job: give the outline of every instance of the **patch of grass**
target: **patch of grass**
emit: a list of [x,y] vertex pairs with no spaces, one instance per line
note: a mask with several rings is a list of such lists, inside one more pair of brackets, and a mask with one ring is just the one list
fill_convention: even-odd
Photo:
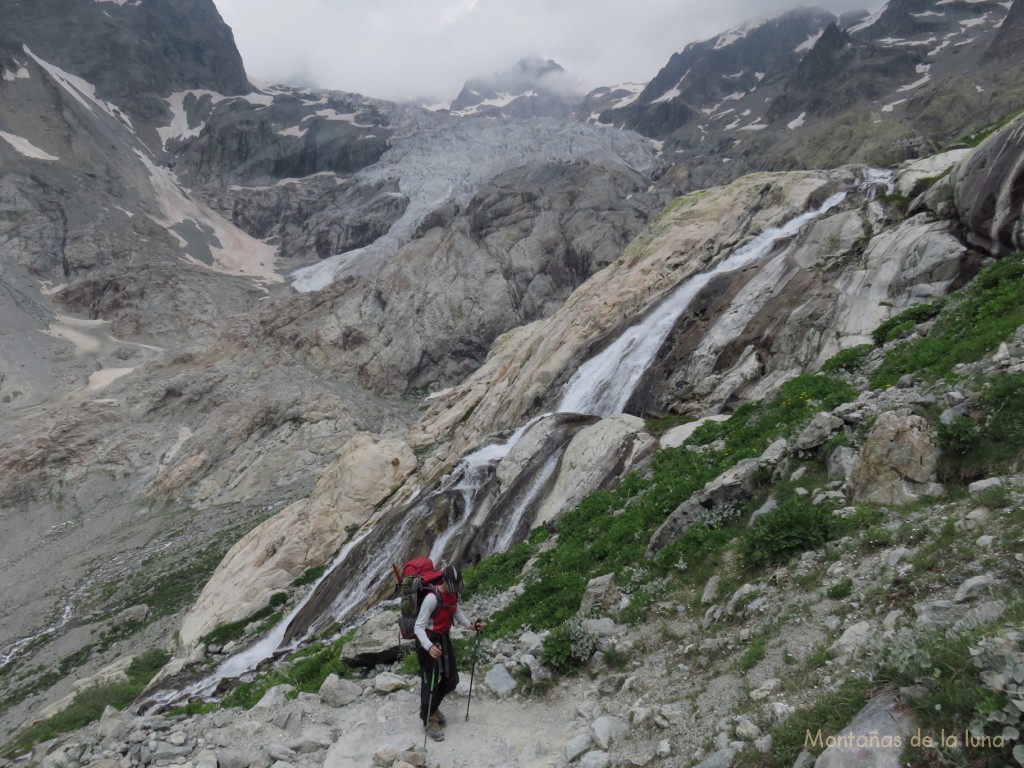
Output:
[[315,582],[326,572],[327,564],[325,563],[318,566],[310,567],[302,574],[292,582],[292,586],[297,587],[306,586]]
[[740,671],[744,673],[752,669],[765,657],[767,650],[768,637],[765,635],[760,635],[751,640],[748,646],[738,658],[737,665]]
[[672,428],[695,421],[692,416],[683,416],[671,414],[665,416],[655,417],[650,417],[645,420],[645,428],[648,433],[656,437],[660,437]]
[[1017,327],[1024,323],[1024,257],[1018,253],[984,267],[970,284],[945,302],[928,336],[900,343],[888,350],[884,362],[870,377],[870,385],[876,389],[893,385],[905,374],[913,373],[929,380],[950,376],[955,365],[979,360],[1009,338]]
[[287,601],[288,595],[284,592],[278,592],[271,595],[268,605],[254,612],[244,619],[219,626],[201,638],[200,642],[207,645],[222,646],[231,641],[241,638],[245,633],[246,627],[253,623],[262,621],[257,631],[261,632],[273,626],[281,617],[281,613],[275,610]]
[[828,374],[843,373],[856,373],[863,369],[868,357],[875,347],[869,344],[864,344],[842,350],[822,364],[819,372]]
[[826,596],[831,599],[840,600],[847,598],[853,593],[853,583],[851,578],[846,578],[826,589]]
[[944,304],[943,299],[934,302],[915,305],[881,323],[871,334],[873,340],[876,346],[881,346],[900,337],[903,333],[913,330],[918,324],[932,319],[938,316]]
[[795,554],[815,549],[834,537],[832,531],[833,516],[831,510],[804,501],[797,496],[781,501],[776,508],[758,518],[739,542],[738,550],[746,565],[759,568],[782,564]]
[[1019,113],[1014,112],[1002,120],[996,122],[988,125],[972,133],[958,138],[953,145],[967,145],[971,147],[977,147],[987,138],[1014,120]]
[[939,467],[940,476],[943,480],[967,483],[1010,469],[1024,457],[1024,374],[1011,374],[991,377],[982,383],[981,392],[975,400],[975,412],[971,418],[957,417],[949,424],[939,424],[939,443],[942,450]]
[[871,526],[862,532],[860,536],[860,544],[863,549],[877,549],[887,547],[892,545],[894,538],[893,534],[887,529],[879,526]]
[[126,671],[127,681],[96,685],[81,691],[74,699],[68,708],[48,719],[30,726],[16,735],[3,749],[3,754],[12,758],[26,751],[35,745],[64,733],[80,728],[98,719],[108,705],[120,710],[132,702],[142,691],[156,673],[171,657],[164,650],[149,650],[135,657]]
[[765,764],[774,768],[790,768],[804,749],[818,755],[823,749],[811,743],[820,731],[823,737],[840,733],[866,704],[872,689],[871,682],[857,678],[847,680],[836,690],[826,694],[810,709],[796,712],[771,730],[772,750],[765,758]]
[[631,658],[630,654],[613,647],[603,651],[603,660],[605,665],[610,669],[620,671],[625,669],[628,665]]
[[[353,631],[331,643],[316,643],[290,656],[285,664],[280,665],[265,675],[258,676],[252,681],[240,683],[221,700],[221,706],[250,709],[258,703],[270,688],[279,685],[288,684],[294,687],[293,695],[303,692],[313,693],[318,692],[324,681],[332,673],[340,677],[358,678],[361,673],[340,660],[341,649],[355,635]],[[415,662],[415,653],[411,656]]]
[[515,546],[505,552],[497,554],[482,561],[478,565],[464,569],[464,595],[468,598],[475,595],[505,591],[517,583],[521,576],[522,570],[526,563],[534,554],[540,541],[547,536],[547,532],[539,528],[541,536],[531,536],[530,540]]

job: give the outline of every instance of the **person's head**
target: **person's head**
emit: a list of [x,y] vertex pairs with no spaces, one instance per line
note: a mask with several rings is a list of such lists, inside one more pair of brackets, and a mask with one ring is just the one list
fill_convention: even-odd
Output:
[[462,574],[458,567],[450,564],[443,569],[442,576],[442,582],[447,591],[457,596],[461,595],[463,584]]

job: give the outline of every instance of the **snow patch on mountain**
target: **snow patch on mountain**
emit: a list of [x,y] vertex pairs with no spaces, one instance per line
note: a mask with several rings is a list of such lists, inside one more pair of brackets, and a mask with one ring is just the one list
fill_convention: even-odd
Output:
[[23,155],[30,158],[49,161],[57,161],[59,158],[48,153],[34,145],[26,139],[0,130],[0,137],[13,147],[17,151]]
[[860,23],[847,30],[851,34],[867,29],[872,26],[878,21],[880,20],[884,12],[885,8],[884,8],[869,16]]
[[184,103],[188,96],[192,96],[198,99],[204,96],[209,96],[214,105],[228,98],[223,95],[209,90],[189,90],[175,93],[165,99],[172,116],[171,122],[167,126],[158,128],[157,132],[161,139],[164,147],[171,138],[182,139],[198,136],[205,124],[205,121],[191,128],[188,124],[188,116]]
[[825,29],[820,29],[817,33],[808,37],[806,40],[794,49],[794,53],[806,53],[813,49],[816,44],[823,34]]
[[2,73],[2,79],[5,81],[12,82],[18,79],[30,79],[30,73],[24,65],[16,61],[14,62],[19,65],[19,69],[13,72],[9,70],[5,69],[0,70]]
[[96,107],[134,130],[130,118],[115,105],[97,98],[95,94],[95,86],[82,78],[71,74],[35,55],[28,46],[24,46],[24,51],[52,76],[57,83],[73,98],[84,107],[95,114]]
[[281,282],[282,278],[274,271],[276,249],[250,236],[213,211],[200,205],[180,188],[171,172],[156,165],[140,151],[136,150],[136,155],[149,172],[154,191],[161,206],[162,217],[153,216],[169,230],[188,251],[187,260],[216,272],[253,278],[269,282]]

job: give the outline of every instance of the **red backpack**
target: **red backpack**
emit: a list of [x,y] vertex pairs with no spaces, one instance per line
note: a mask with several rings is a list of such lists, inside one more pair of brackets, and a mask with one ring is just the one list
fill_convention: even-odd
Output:
[[400,596],[399,630],[401,638],[407,640],[415,638],[414,627],[419,611],[422,598],[430,591],[436,592],[437,588],[431,584],[440,579],[443,573],[435,569],[432,560],[426,557],[412,558],[399,569],[397,564],[392,564]]

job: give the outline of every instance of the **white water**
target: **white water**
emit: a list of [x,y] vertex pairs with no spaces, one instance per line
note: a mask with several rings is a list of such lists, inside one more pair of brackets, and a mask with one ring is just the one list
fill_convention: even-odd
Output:
[[524,517],[534,501],[552,476],[558,465],[562,452],[556,451],[547,459],[545,464],[534,478],[530,491],[521,501],[513,512],[503,520],[504,528],[493,548],[494,552],[504,552],[511,545],[513,537]]
[[274,654],[279,648],[289,625],[315,591],[320,582],[327,578],[334,567],[343,562],[350,552],[367,534],[346,543],[330,566],[308,592],[306,599],[298,605],[265,637],[259,642],[226,660],[209,675],[188,687],[182,692],[171,690],[157,691],[151,698],[159,705],[168,705],[178,701],[192,697],[203,697],[211,695],[222,679],[240,677],[253,671],[262,662]]
[[557,410],[561,412],[584,413],[605,417],[621,413],[637,384],[678,319],[701,289],[716,275],[737,270],[760,259],[769,253],[779,241],[793,236],[807,223],[819,217],[845,199],[846,193],[836,193],[817,209],[801,214],[780,227],[766,230],[723,260],[709,271],[697,274],[684,281],[641,322],[628,328],[610,345],[579,368],[568,384]]

